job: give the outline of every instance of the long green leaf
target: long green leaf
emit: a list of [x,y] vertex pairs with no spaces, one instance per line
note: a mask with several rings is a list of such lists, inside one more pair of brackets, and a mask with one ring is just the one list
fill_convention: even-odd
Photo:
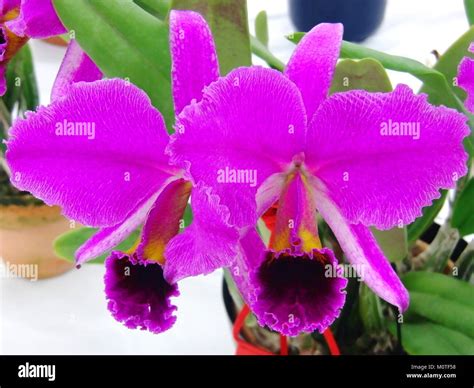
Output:
[[453,211],[452,222],[452,226],[458,229],[461,236],[465,236],[474,233],[474,178],[471,178],[457,199]]
[[403,276],[402,280],[404,284],[410,292],[424,293],[433,295],[448,299],[459,304],[465,305],[465,307],[474,311],[474,286],[447,275],[432,272],[418,271],[412,271]]
[[269,39],[268,27],[267,14],[265,11],[262,11],[257,14],[255,21],[255,35],[258,40],[266,47],[268,47]]
[[54,0],[54,5],[62,21],[70,31],[74,31],[75,37],[81,46],[91,57],[108,78],[117,77],[128,79],[147,93],[153,103],[160,111],[164,117],[169,129],[174,121],[173,105],[171,95],[171,83],[170,79],[171,67],[168,38],[169,34],[167,25],[141,8],[131,0],[122,0],[112,3],[99,0]]
[[[467,336],[459,332],[437,324],[425,321],[420,323],[403,323],[402,328],[403,347],[410,355],[474,355],[474,340]],[[393,322],[389,327],[390,332],[395,336],[396,334],[396,326]]]
[[366,331],[370,333],[383,331],[384,326],[384,322],[381,304],[379,297],[372,292],[365,284],[361,284],[359,290],[359,314],[362,322]]
[[133,0],[135,3],[152,15],[162,20],[165,20],[169,12],[170,8],[171,0]]
[[464,4],[466,16],[470,26],[474,24],[474,0],[464,0]]
[[[95,233],[98,231],[94,228],[79,228],[65,233],[60,236],[54,241],[53,246],[55,252],[59,257],[71,262],[74,262],[74,252]],[[115,250],[125,251],[130,249],[137,240],[140,233],[138,230],[132,233],[126,240],[113,249]],[[95,263],[102,264],[108,255],[108,253],[106,253],[88,262],[91,263]]]
[[211,28],[217,49],[221,74],[224,75],[233,69],[240,66],[249,66],[251,63],[251,58],[250,41],[248,28],[247,7],[245,0],[172,0],[171,9],[183,9],[196,11],[203,15]]
[[[433,322],[460,332],[474,339],[474,310],[466,305],[453,300],[454,294],[449,299],[436,295],[410,291],[410,311]],[[465,281],[461,284],[469,285]]]

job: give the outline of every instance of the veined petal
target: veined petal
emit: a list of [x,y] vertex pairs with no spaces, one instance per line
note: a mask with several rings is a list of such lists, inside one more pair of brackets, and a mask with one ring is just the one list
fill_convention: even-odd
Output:
[[381,250],[378,246],[376,241],[369,229],[365,226],[360,224],[350,224],[341,211],[331,198],[325,192],[318,190],[315,196],[318,209],[324,219],[328,224],[335,235],[348,260],[353,266],[363,281],[380,297],[390,303],[398,307],[401,312],[407,309],[409,302],[409,294]]
[[310,120],[319,106],[327,97],[340,51],[342,41],[343,29],[343,25],[339,23],[335,24],[321,23],[308,32],[299,43],[295,49],[289,61],[285,70],[285,74],[294,82],[301,91],[306,109],[308,120]]
[[169,17],[170,31],[170,44],[172,60],[172,77],[173,95],[176,115],[193,100],[199,101],[202,97],[203,89],[218,78],[219,74],[219,68],[216,51],[212,35],[208,25],[202,16],[198,13],[190,11],[181,11],[171,10]]
[[440,196],[439,189],[455,188],[456,180],[465,174],[467,157],[462,142],[469,132],[465,116],[451,109],[432,106],[426,100],[426,95],[416,95],[406,86],[400,85],[392,93],[370,93],[360,90],[334,94],[323,103],[313,119],[308,131],[305,161],[314,175],[322,181],[328,194],[337,205],[349,223],[375,226],[381,230],[410,223],[422,214],[422,208]]
[[170,282],[176,282],[186,277],[208,274],[221,267],[227,267],[234,262],[237,254],[239,235],[238,231],[228,224],[229,212],[225,206],[220,205],[218,196],[212,194],[211,189],[200,184],[193,188],[191,199],[191,205],[193,212],[193,223],[168,243],[165,253],[166,261],[164,269],[165,278]]
[[[271,250],[266,250],[262,243],[257,243],[259,238],[254,230],[242,238],[240,258],[231,270],[232,275],[244,298],[255,315],[260,325],[269,327],[285,335],[295,336],[303,332],[324,331],[338,316],[345,300],[345,295],[343,291],[348,281],[340,275],[340,271],[331,269],[338,264],[330,248],[314,249],[310,252],[299,255],[291,254],[289,250],[277,253]],[[327,276],[329,265],[331,276]]]
[[71,39],[68,46],[66,53],[53,86],[52,91],[51,100],[54,100],[65,95],[70,85],[81,81],[88,82],[99,80],[102,78],[102,73],[99,69],[86,53],[81,48],[75,39]]
[[116,225],[124,221],[143,200],[152,196],[176,171],[169,166],[164,150],[169,140],[162,116],[151,104],[149,99],[143,91],[122,80],[114,79],[72,85],[68,94],[47,107],[40,107],[36,113],[30,113],[25,120],[19,120],[12,126],[6,157],[12,172],[12,184],[18,188],[30,192],[50,205],[61,205],[65,215],[86,225],[104,227]]
[[123,323],[127,328],[147,330],[156,334],[167,330],[177,321],[174,312],[177,308],[172,305],[170,299],[179,295],[177,284],[169,284],[163,277],[163,272],[161,264],[139,260],[134,254],[130,256],[121,252],[113,252],[105,261],[106,273],[104,279],[106,297],[108,301],[108,309],[116,320]]
[[274,70],[257,67],[237,69],[207,87],[201,101],[187,106],[178,117],[176,126],[177,132],[172,137],[169,149],[171,156],[171,162],[187,170],[194,182],[202,182],[221,198],[221,203],[230,209],[230,223],[239,226],[254,225],[256,221],[256,210],[255,195],[258,188],[265,179],[274,173],[281,172],[301,148],[304,137],[306,119],[301,96],[295,85],[280,73]]
[[114,226],[101,229],[82,245],[78,249],[75,253],[76,264],[80,265],[114,248],[124,240],[137,228],[145,221],[156,200],[161,193],[164,187],[168,184],[166,182],[163,187],[156,193],[138,205],[136,209],[122,222]]
[[141,242],[137,249],[137,255],[141,258],[164,265],[165,261],[165,249],[169,241],[178,234],[180,228],[180,224],[186,208],[191,191],[191,183],[183,179],[179,179],[167,185],[157,199],[148,216],[143,229]]
[[[461,62],[458,69],[458,73],[457,80],[458,86],[465,90],[467,94],[467,97],[465,101],[466,108],[471,112],[474,112],[474,59],[469,57],[465,57]],[[474,44],[471,44],[469,48],[469,52],[474,52]]]
[[27,36],[31,38],[45,38],[65,33],[67,30],[60,21],[53,6],[52,0],[22,0],[21,3],[20,13],[18,17],[6,23],[8,28],[14,33],[19,36]]

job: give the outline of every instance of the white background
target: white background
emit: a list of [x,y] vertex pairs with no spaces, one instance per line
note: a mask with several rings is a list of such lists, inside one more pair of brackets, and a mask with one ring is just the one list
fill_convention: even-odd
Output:
[[[160,335],[126,329],[109,315],[103,292],[103,267],[95,265],[86,265],[80,270],[74,270],[60,277],[35,283],[19,279],[0,279],[0,353],[7,354],[231,354],[235,351],[230,328],[223,304],[221,295],[222,274],[219,270],[212,275],[184,280],[180,283],[181,297],[175,299],[178,309],[178,320],[173,329]],[[389,0],[386,16],[381,28],[365,42],[366,46],[393,54],[408,56],[427,64],[434,62],[430,52],[434,49],[442,52],[468,28],[461,0]],[[249,0],[249,12],[251,23],[258,12],[264,8],[269,13],[270,48],[276,56],[285,61],[289,58],[293,47],[283,36],[294,31],[287,15],[287,2],[283,0]],[[65,50],[35,40],[32,45],[41,95],[41,102],[46,105],[49,101],[49,93]],[[393,83],[404,82],[415,88],[419,86],[418,82],[409,76],[391,72]]]

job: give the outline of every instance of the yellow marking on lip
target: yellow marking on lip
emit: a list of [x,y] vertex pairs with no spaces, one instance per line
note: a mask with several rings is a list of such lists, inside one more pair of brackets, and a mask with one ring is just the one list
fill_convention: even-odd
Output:
[[300,228],[298,235],[300,238],[302,242],[302,247],[303,251],[308,252],[315,248],[319,249],[323,248],[320,240],[319,237],[310,231],[304,228]]
[[155,261],[163,265],[165,262],[165,257],[164,253],[167,245],[170,240],[179,233],[180,227],[180,221],[184,214],[191,193],[192,183],[185,181],[174,181],[168,188],[172,192],[166,192],[167,188],[161,195],[170,195],[169,202],[159,202],[159,213],[155,215],[152,208],[150,215],[153,214],[155,217],[159,215],[160,219],[153,219],[146,221],[151,223],[151,231],[152,235],[148,236],[148,242],[143,248],[143,254],[146,259]]

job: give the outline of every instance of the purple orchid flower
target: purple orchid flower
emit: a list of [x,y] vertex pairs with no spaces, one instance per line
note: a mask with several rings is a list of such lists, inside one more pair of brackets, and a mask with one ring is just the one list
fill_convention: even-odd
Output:
[[[320,24],[308,33],[298,45],[283,74],[275,70],[257,67],[237,68],[207,87],[201,100],[185,107],[178,117],[176,125],[181,130],[172,136],[169,148],[172,163],[184,169],[193,181],[211,188],[230,211],[229,222],[239,228],[242,237],[238,258],[230,270],[245,300],[255,314],[259,323],[287,335],[326,329],[339,314],[344,302],[346,280],[336,271],[326,271],[338,264],[333,252],[322,246],[319,238],[316,215],[320,215],[331,228],[347,258],[368,286],[380,297],[404,311],[409,303],[409,294],[372,236],[369,226],[385,229],[410,223],[420,216],[422,208],[440,196],[439,188],[453,188],[457,179],[465,174],[467,157],[461,141],[468,133],[465,117],[452,109],[430,106],[425,95],[415,95],[406,85],[399,85],[392,93],[370,93],[358,90],[327,96],[340,50],[343,28],[341,24]],[[257,220],[276,205],[275,229],[267,247],[255,230]],[[179,276],[171,274],[168,281],[179,281]]]
[[[465,101],[465,105],[468,110],[472,113],[474,113],[474,59],[469,57],[465,57],[461,62],[458,69],[457,83],[460,87],[466,91],[467,97]],[[474,54],[474,42],[469,47],[469,51]]]
[[0,96],[5,94],[6,90],[6,82],[5,77],[7,64],[12,58],[30,38],[40,39],[62,34],[67,31],[59,19],[53,7],[52,0],[0,0]]
[[[165,150],[169,139],[162,116],[153,106],[145,93],[130,83],[117,79],[72,83],[78,79],[93,78],[81,56],[73,65],[62,65],[63,77],[56,82],[58,97],[47,107],[41,107],[24,120],[18,120],[11,129],[6,157],[12,172],[12,183],[20,189],[29,191],[49,205],[60,205],[65,215],[84,224],[101,229],[76,252],[76,261],[79,265],[111,249],[142,225],[141,238],[129,252],[112,252],[106,261],[105,290],[109,309],[114,317],[128,327],[146,329],[156,333],[169,329],[176,320],[171,298],[179,294],[177,284],[164,278],[163,271],[182,277],[209,273],[217,268],[229,266],[235,258],[239,235],[235,228],[228,226],[228,209],[219,204],[219,199],[205,186],[198,184],[193,187],[184,177],[184,171],[169,164]],[[218,77],[218,66],[211,34],[199,14],[171,13],[170,20],[171,49],[173,60],[173,92],[176,112],[180,111],[188,102],[201,100],[203,88]],[[190,196],[193,213],[193,222],[180,233],[182,218]],[[68,58],[75,58],[73,47]],[[197,62],[199,66],[189,70]]]

